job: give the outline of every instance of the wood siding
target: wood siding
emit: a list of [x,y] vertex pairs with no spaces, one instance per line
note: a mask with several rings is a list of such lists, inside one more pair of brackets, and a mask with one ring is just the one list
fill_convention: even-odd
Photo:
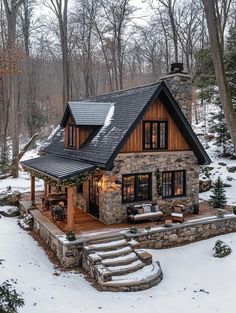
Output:
[[[79,149],[81,146],[87,139],[93,131],[94,129],[94,127],[88,126],[77,126],[76,129],[76,146],[74,149]],[[73,119],[72,121],[71,115],[68,120],[67,124],[65,128],[64,147],[69,149],[73,149],[74,148],[68,147],[68,126],[69,124],[73,124]]]
[[[183,136],[171,117],[160,100],[156,100],[149,108],[142,119],[135,128],[126,142],[120,152],[126,153],[133,152],[143,152],[143,121],[152,121],[159,120],[168,121],[168,150],[171,151],[190,150],[190,147]],[[161,149],[157,151],[166,151]],[[144,150],[147,151],[154,151],[152,150]]]
[[93,131],[95,129],[92,127],[81,127],[83,126],[79,127],[79,147],[85,142]]

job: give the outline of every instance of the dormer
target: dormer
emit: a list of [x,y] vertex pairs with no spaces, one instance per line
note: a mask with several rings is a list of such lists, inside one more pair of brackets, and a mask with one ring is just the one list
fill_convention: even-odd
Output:
[[65,128],[64,148],[69,149],[78,149],[84,144],[91,134],[99,128],[104,126],[105,122],[113,103],[91,102],[68,102],[63,118],[61,122],[61,127]]

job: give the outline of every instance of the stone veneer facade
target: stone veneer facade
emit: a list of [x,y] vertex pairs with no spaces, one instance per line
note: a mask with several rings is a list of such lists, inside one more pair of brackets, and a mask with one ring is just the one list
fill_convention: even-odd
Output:
[[[114,163],[114,168],[110,171],[104,171],[103,174],[101,187],[99,191],[99,216],[100,221],[106,224],[110,224],[123,223],[127,221],[127,206],[138,204],[154,202],[160,204],[160,209],[164,211],[164,212],[169,211],[174,201],[178,201],[185,205],[187,209],[191,209],[193,204],[198,204],[199,184],[199,168],[196,157],[192,151],[170,151],[166,152],[121,153],[117,156]],[[122,175],[127,174],[135,174],[138,173],[152,173],[152,201],[144,201],[137,203],[122,203]],[[166,199],[162,199],[161,195],[157,195],[157,185],[156,172],[158,169],[160,172],[167,171],[186,170],[186,196]]]

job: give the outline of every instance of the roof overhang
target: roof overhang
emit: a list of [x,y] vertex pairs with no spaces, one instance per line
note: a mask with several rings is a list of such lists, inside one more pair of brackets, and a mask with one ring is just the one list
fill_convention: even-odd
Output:
[[87,174],[94,171],[96,168],[96,166],[91,164],[62,157],[50,154],[21,162],[21,164],[25,170],[32,171],[37,173],[41,176],[46,176],[56,181],[60,182],[71,179],[75,178],[81,175]]

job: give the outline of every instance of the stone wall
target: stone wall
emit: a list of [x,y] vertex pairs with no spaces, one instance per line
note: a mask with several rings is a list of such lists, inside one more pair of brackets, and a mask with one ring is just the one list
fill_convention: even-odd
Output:
[[141,248],[159,249],[172,247],[186,244],[216,236],[223,234],[231,233],[236,231],[236,216],[231,216],[229,217],[208,219],[189,222],[181,224],[167,228],[162,227],[151,230],[147,233],[146,229],[135,235],[128,234],[129,237],[135,237],[135,240],[139,241]]
[[64,268],[71,268],[83,265],[82,264],[82,257],[83,243],[76,241],[71,242],[65,241],[65,235],[57,226],[52,223],[37,210],[32,210],[31,213],[34,218],[34,228],[55,254],[61,263]]
[[[161,249],[184,245],[190,243],[216,236],[233,232],[236,232],[236,215],[229,215],[223,218],[219,218],[215,217],[186,222],[182,224],[177,224],[167,228],[158,226],[152,228],[148,231],[144,229],[139,229],[137,234],[132,234],[128,231],[122,231],[122,235],[129,238],[133,238],[139,242],[141,248]],[[77,238],[77,241],[69,242],[65,240],[65,234],[60,230],[37,210],[30,211],[34,217],[34,228],[45,241],[58,258],[65,269],[82,266],[83,252],[83,246],[88,244],[88,240],[95,240],[94,235]],[[117,236],[121,235],[120,231],[117,229]],[[111,236],[115,239],[114,230]],[[102,233],[98,238],[102,240]],[[104,236],[107,238],[107,232]]]
[[[178,201],[185,205],[187,209],[191,209],[193,204],[198,204],[199,180],[199,169],[196,158],[192,151],[167,151],[169,152],[127,153],[119,154],[115,160],[113,170],[111,171],[104,172],[102,180],[102,186],[99,195],[99,205],[100,219],[103,223],[108,224],[122,223],[127,221],[127,207],[131,204],[122,204],[122,174],[143,173],[152,173],[152,201],[146,201],[147,203],[154,202],[158,203],[163,211],[169,211],[174,201]],[[163,171],[186,170],[186,196],[162,200],[162,196],[157,194],[156,170]]]
[[174,74],[166,75],[160,79],[164,80],[168,87],[171,91],[174,97],[179,103],[183,112],[187,118],[191,125],[192,119],[192,104],[193,100],[192,83],[192,76],[184,73],[176,73]]

